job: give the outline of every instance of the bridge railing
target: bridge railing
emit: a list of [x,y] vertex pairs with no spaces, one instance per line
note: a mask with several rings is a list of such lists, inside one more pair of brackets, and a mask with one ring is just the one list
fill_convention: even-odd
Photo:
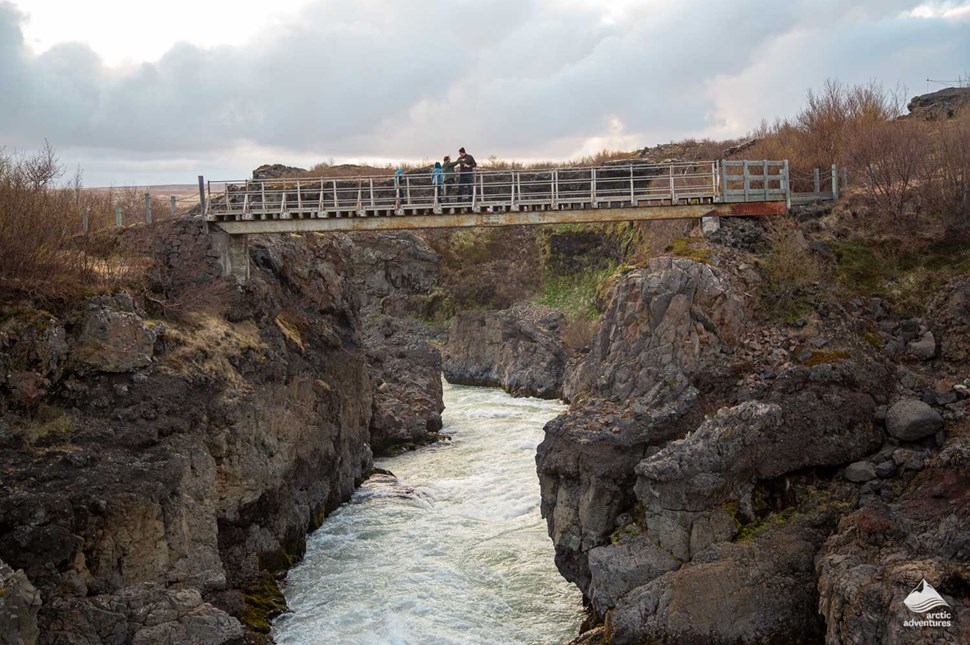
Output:
[[430,172],[321,179],[266,179],[208,183],[206,218],[213,221],[374,216],[466,212],[497,212],[527,210],[555,210],[750,201],[782,201],[788,198],[787,162],[770,161],[748,162],[702,161],[653,164],[631,162],[580,168],[485,170],[465,176],[455,174],[453,183],[435,186]]

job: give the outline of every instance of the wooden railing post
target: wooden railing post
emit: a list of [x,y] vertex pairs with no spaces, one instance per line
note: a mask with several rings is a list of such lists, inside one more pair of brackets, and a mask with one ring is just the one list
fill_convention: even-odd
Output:
[[332,184],[334,200],[334,209],[339,211],[339,203],[337,187],[337,183],[336,179],[332,180]]
[[831,179],[833,198],[834,200],[838,200],[839,196],[839,176],[837,164],[832,164],[832,175]]
[[768,161],[763,159],[763,185],[764,201],[769,201]]
[[818,194],[821,192],[820,187],[820,171],[818,167],[813,170],[814,189],[814,193]]
[[553,169],[552,172],[551,182],[552,186],[552,205],[553,209],[558,209],[558,198],[559,194],[558,185],[558,169]]
[[122,227],[122,209],[119,207],[115,207],[115,227]]
[[783,178],[782,179],[785,196],[786,206],[789,210],[791,207],[791,197],[792,193],[791,189],[789,161],[786,158],[782,171]]
[[669,188],[671,205],[675,205],[677,201],[675,185],[674,172],[674,168],[673,164],[668,164],[669,184]]
[[746,202],[750,201],[750,172],[749,161],[745,160],[743,163],[743,179],[744,201]]
[[173,218],[177,215],[177,205],[176,198],[174,195],[170,197],[171,214]]
[[591,207],[594,207],[596,203],[597,192],[596,187],[597,180],[596,173],[596,169],[592,167],[591,171],[591,182],[590,203]]
[[634,170],[633,164],[630,164],[629,168],[630,182],[630,201],[632,206],[637,206],[637,201],[635,195]]

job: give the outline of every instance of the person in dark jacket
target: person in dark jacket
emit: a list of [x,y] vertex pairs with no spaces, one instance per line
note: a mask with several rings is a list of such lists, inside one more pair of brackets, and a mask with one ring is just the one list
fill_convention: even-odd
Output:
[[471,201],[474,191],[473,187],[474,177],[474,169],[477,167],[477,163],[472,155],[466,153],[463,146],[459,151],[458,165],[459,175],[458,201],[463,201],[467,191],[468,196],[468,201]]
[[443,193],[444,197],[443,202],[448,203],[449,195],[454,196],[455,173],[455,169],[458,164],[458,161],[452,161],[450,157],[446,155],[443,159],[442,164],[442,169],[444,176],[444,189]]

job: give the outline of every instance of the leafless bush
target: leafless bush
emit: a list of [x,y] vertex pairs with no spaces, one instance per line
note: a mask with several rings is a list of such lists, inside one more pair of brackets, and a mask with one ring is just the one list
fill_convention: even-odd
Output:
[[765,236],[769,250],[760,262],[766,285],[761,297],[764,309],[770,317],[783,318],[793,318],[804,314],[814,305],[815,287],[823,276],[823,267],[816,257],[812,254],[802,233],[791,220],[779,218],[767,221]]

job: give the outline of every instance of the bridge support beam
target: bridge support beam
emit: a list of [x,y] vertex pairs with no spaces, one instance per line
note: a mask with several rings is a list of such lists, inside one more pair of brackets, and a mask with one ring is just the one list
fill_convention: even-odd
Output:
[[247,234],[230,234],[217,227],[210,227],[210,237],[212,246],[219,254],[219,259],[223,275],[235,277],[238,282],[243,283],[247,282],[250,276],[248,238]]

